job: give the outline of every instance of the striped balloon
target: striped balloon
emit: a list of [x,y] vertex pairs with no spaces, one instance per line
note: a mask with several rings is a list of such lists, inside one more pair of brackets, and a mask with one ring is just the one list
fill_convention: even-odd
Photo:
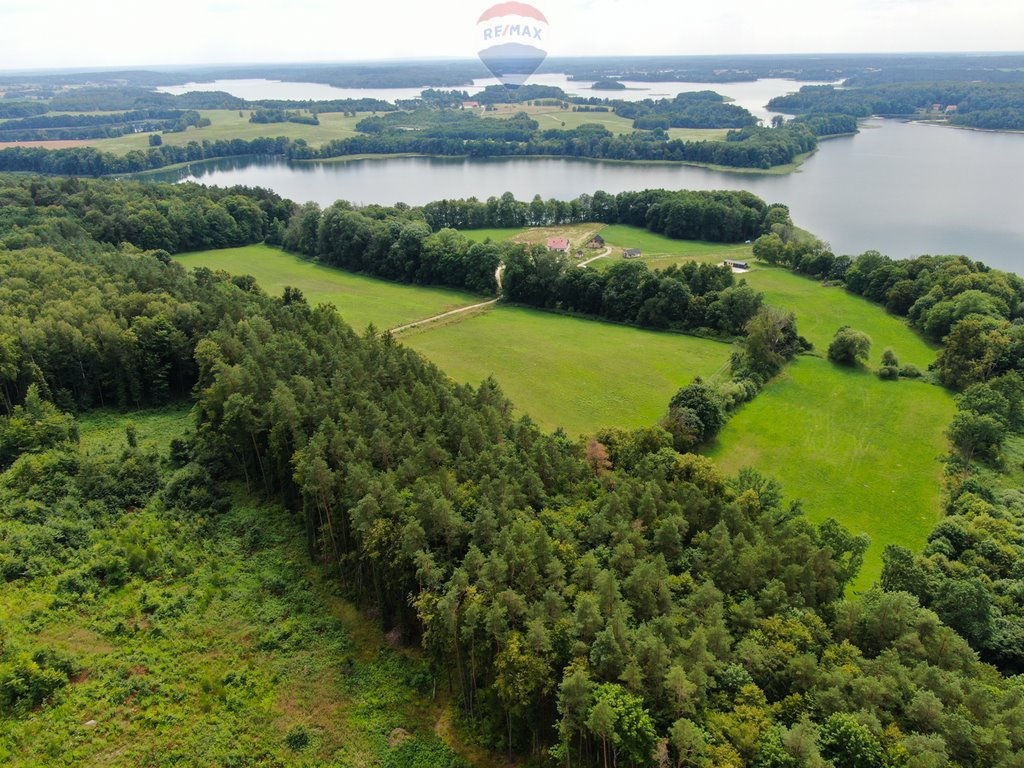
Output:
[[546,48],[548,24],[543,14],[532,6],[519,2],[504,2],[493,6],[482,14],[477,23],[477,35],[481,60],[500,82],[507,88],[516,88],[523,84],[538,68],[547,56]]

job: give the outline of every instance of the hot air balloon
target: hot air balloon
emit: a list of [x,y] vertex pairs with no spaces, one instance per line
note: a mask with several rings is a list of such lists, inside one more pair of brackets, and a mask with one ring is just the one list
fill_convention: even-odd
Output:
[[548,24],[543,14],[531,5],[519,2],[504,2],[493,6],[482,14],[477,23],[477,34],[479,45],[479,57],[496,78],[507,88],[518,88],[536,71],[547,55],[546,48]]

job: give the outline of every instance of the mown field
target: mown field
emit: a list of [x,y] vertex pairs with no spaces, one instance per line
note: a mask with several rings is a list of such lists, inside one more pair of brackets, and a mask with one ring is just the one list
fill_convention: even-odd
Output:
[[[718,263],[725,259],[748,260],[751,256],[751,246],[744,244],[718,243],[699,241],[675,240],[649,231],[643,228],[626,225],[607,225],[600,232],[608,244],[619,250],[630,248],[641,248],[641,259],[653,269],[662,269],[681,261],[696,261]],[[598,262],[607,266],[605,261]]]
[[[251,110],[209,110],[199,110],[200,114],[211,119],[212,125],[203,128],[191,127],[184,132],[159,134],[166,145],[183,146],[192,141],[202,142],[236,138],[250,140],[255,138],[284,136],[294,139],[303,139],[313,146],[318,146],[333,139],[342,139],[357,135],[355,124],[370,113],[362,113],[355,117],[347,117],[341,113],[325,113],[319,115],[320,125],[316,126],[291,123],[257,124],[249,122]],[[149,137],[152,133],[127,135],[115,138],[68,142],[62,144],[78,146],[94,146],[105,151],[121,154],[134,150],[146,151],[149,147]],[[7,145],[0,142],[0,149]],[[45,147],[48,143],[36,145]]]
[[781,268],[773,268],[758,264],[756,268],[742,276],[752,287],[763,292],[767,303],[794,311],[796,315],[800,333],[813,343],[821,355],[826,354],[829,343],[840,325],[849,325],[868,334],[872,339],[871,364],[877,366],[885,347],[892,347],[901,363],[911,363],[925,370],[935,357],[936,349],[910,328],[903,318],[889,314],[881,307],[838,287],[827,287],[818,282]]
[[256,245],[244,247],[183,254],[173,257],[186,268],[203,267],[225,271],[235,275],[253,275],[263,289],[273,295],[280,295],[287,285],[301,290],[310,304],[332,303],[351,326],[360,331],[372,323],[379,329],[387,329],[484,300],[478,296],[449,289],[404,285],[323,266],[271,246]]
[[[434,732],[440,725],[452,739],[445,697],[431,701],[432,679],[420,655],[392,648],[375,621],[338,596],[337,583],[310,562],[300,521],[279,507],[256,503],[239,490],[229,511],[207,521],[165,511],[156,503],[114,519],[94,518],[85,526],[97,540],[95,552],[126,547],[148,565],[126,567],[123,579],[80,596],[72,591],[78,562],[59,563],[38,576],[0,585],[0,615],[9,648],[46,647],[68,659],[75,671],[71,683],[57,690],[47,706],[28,715],[13,715],[0,721],[0,764],[11,767],[195,765],[199,755],[205,765],[364,766],[451,765],[454,753]],[[137,427],[140,443],[165,453],[176,424],[188,420],[188,406],[118,415],[109,412],[89,414],[81,423],[83,445],[118,452],[126,446],[124,428],[129,421]],[[472,753],[474,764],[488,765],[488,757]]]
[[546,428],[563,427],[569,434],[590,433],[603,426],[638,427],[652,424],[666,412],[670,396],[696,376],[710,377],[726,367],[731,349],[728,344],[676,334],[652,332],[517,307],[500,307],[456,321],[400,334],[400,340],[424,354],[456,380],[476,384],[492,374],[519,410]]
[[865,589],[880,576],[882,550],[887,543],[901,544],[919,552],[940,514],[941,460],[948,448],[944,432],[954,414],[953,396],[942,388],[917,381],[884,382],[869,372],[839,367],[821,358],[802,357],[731,418],[708,454],[728,473],[749,465],[781,481],[786,498],[803,500],[810,519],[818,522],[833,516],[855,533],[868,533],[872,542],[855,589]]

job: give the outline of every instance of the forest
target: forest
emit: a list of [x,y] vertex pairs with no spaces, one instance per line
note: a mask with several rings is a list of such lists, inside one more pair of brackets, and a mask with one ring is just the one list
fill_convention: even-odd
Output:
[[[412,153],[445,156],[498,157],[543,155],[625,160],[651,160],[713,164],[734,167],[767,169],[795,161],[800,155],[813,151],[818,143],[812,130],[799,124],[780,128],[748,128],[730,132],[725,141],[694,141],[670,140],[663,132],[615,136],[600,125],[585,125],[572,130],[553,129],[529,133],[522,142],[488,137],[501,126],[470,126],[474,138],[462,138],[466,131],[458,127],[450,132],[444,128],[410,131],[400,129],[327,142],[317,150],[301,139],[271,138],[190,141],[186,147],[157,146],[144,153],[136,149],[122,156],[90,147],[50,150],[39,147],[14,147],[0,150],[0,171],[95,177],[116,174],[135,173],[198,160],[247,155],[279,156],[299,160],[326,159],[348,155]],[[521,129],[517,126],[508,126],[514,132]]]
[[906,83],[862,86],[838,89],[830,85],[804,85],[798,93],[774,98],[768,104],[770,109],[791,114],[842,114],[858,117],[874,115],[889,116],[917,116],[923,112],[933,112],[936,107],[947,115],[950,124],[965,127],[1008,130],[1024,130],[1024,84],[941,82],[937,83]]
[[[674,450],[673,433],[659,425],[634,431],[604,430],[587,442],[541,431],[488,380],[477,387],[460,385],[387,334],[355,334],[330,306],[312,307],[294,289],[270,299],[252,281],[203,270],[188,273],[142,239],[145,229],[119,222],[123,211],[164,207],[192,225],[190,245],[225,228],[238,241],[256,242],[277,228],[308,235],[309,210],[265,192],[24,178],[3,179],[0,230],[3,320],[0,347],[5,413],[0,419],[0,561],[8,589],[45,580],[56,603],[110,593],[128,578],[157,582],[178,566],[141,527],[103,544],[97,525],[117,509],[162,508],[186,521],[224,517],[232,487],[277,502],[303,519],[309,552],[353,598],[425,655],[435,686],[452,692],[471,731],[490,749],[555,765],[620,766],[1013,766],[1024,757],[1024,687],[985,660],[1018,670],[991,638],[1012,639],[1001,611],[1020,592],[1019,559],[1013,559],[1013,497],[994,503],[965,481],[923,555],[890,551],[881,585],[856,599],[845,594],[868,543],[833,521],[812,525],[771,479],[748,470],[725,477],[704,457]],[[154,458],[130,450],[117,466],[78,460],[74,414],[103,403],[165,403],[184,396],[195,402],[195,427],[173,443],[167,480],[153,471]],[[18,632],[18,643],[0,643],[1,717],[30,718],[72,686],[76,663]],[[947,283],[934,263],[922,262],[912,279],[931,298],[1000,293],[998,274],[962,263]],[[718,423],[714,394],[699,382],[681,390],[665,408]],[[844,270],[851,291],[872,285],[887,265],[872,258]],[[994,585],[986,626],[964,572]],[[973,408],[1001,405],[998,397],[965,388]],[[332,229],[318,221],[316,236],[333,249]],[[999,370],[978,373],[999,394]],[[366,218],[388,224],[389,212],[370,209]]]

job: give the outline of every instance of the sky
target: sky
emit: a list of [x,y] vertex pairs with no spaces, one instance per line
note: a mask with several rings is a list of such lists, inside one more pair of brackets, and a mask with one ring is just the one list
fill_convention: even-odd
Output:
[[[476,55],[475,19],[494,2],[398,0],[176,0],[172,3],[109,0],[98,4],[79,0],[0,0],[0,70],[41,68],[333,61],[433,57],[460,58]],[[609,54],[636,55],[960,51],[1024,51],[1024,2],[1018,0],[667,0],[533,0],[550,22],[548,55],[569,56]]]

